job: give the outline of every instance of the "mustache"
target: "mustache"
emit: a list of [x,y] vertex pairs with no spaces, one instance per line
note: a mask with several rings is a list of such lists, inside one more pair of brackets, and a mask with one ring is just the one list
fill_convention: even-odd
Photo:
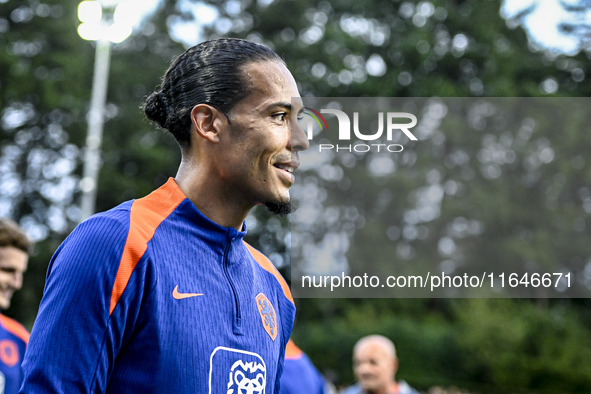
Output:
[[281,153],[275,157],[275,162],[291,162],[292,160],[292,158],[296,157],[295,154]]

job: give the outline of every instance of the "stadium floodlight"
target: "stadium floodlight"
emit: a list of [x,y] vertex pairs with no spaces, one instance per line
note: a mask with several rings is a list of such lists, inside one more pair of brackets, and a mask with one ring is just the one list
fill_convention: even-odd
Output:
[[139,20],[140,14],[137,9],[138,6],[129,1],[120,2],[116,7],[113,15],[113,19],[116,24],[126,24],[132,26],[136,24]]
[[132,27],[127,24],[123,23],[118,23],[116,22],[107,28],[106,35],[108,40],[113,43],[120,43],[129,37],[132,33]]
[[103,35],[103,29],[101,25],[97,23],[83,23],[78,26],[78,33],[83,40],[92,41],[96,41],[100,40]]
[[[94,213],[95,207],[100,161],[100,148],[102,140],[110,58],[110,43],[121,43],[131,35],[138,18],[133,13],[132,3],[115,0],[103,0],[99,1],[85,0],[78,5],[78,17],[81,23],[78,28],[79,35],[85,40],[96,41],[96,50],[90,110],[88,116],[88,130],[85,153],[83,175],[79,185],[82,194],[80,216],[79,220],[82,221]],[[111,21],[106,21],[103,17],[103,8],[115,7]]]
[[133,26],[138,22],[137,18],[138,14],[134,6],[131,2],[125,1],[117,4],[113,16],[114,23],[107,29],[107,36],[110,41],[114,43],[119,43],[123,41],[132,34]]
[[113,8],[117,6],[121,1],[122,0],[98,0],[102,5],[104,7],[109,8]]
[[98,24],[102,18],[102,5],[97,1],[82,1],[78,7],[78,17],[81,22],[84,23]]
[[138,17],[131,2],[114,2],[108,3],[108,6],[115,6],[111,24],[106,23],[103,19],[103,5],[100,1],[86,0],[80,3],[78,7],[78,17],[81,23],[78,28],[78,33],[84,40],[95,41],[99,41],[105,39],[113,43],[121,43],[131,35],[133,30],[133,26],[138,22]]

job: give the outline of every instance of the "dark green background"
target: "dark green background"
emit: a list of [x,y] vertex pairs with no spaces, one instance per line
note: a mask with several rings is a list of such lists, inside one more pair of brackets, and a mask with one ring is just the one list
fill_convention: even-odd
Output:
[[[301,95],[406,97],[545,96],[540,86],[551,77],[558,85],[556,96],[589,96],[591,85],[581,75],[589,72],[589,59],[584,51],[572,58],[530,51],[525,30],[509,28],[499,14],[499,1],[434,1],[434,7],[443,9],[420,27],[400,14],[401,2],[336,0],[329,2],[278,0],[266,7],[244,0],[242,4],[245,29],[223,34],[257,40],[273,47],[286,61],[300,85]],[[589,300],[395,299],[299,299],[294,339],[337,386],[352,383],[351,348],[360,336],[371,333],[387,335],[397,344],[400,361],[399,376],[423,391],[435,385],[463,387],[475,393],[591,393],[591,317]],[[11,176],[19,186],[15,193],[0,188],[0,198],[12,202],[11,217],[46,236],[35,248],[24,285],[7,314],[32,327],[43,288],[45,272],[50,256],[74,225],[78,192],[53,201],[48,190],[70,176],[81,177],[81,157],[71,145],[81,148],[85,138],[95,48],[77,36],[76,1],[9,0],[0,4],[0,89],[0,111],[28,108],[29,118],[16,128],[3,127],[0,136],[1,182]],[[444,217],[452,218],[456,209],[472,209],[481,215],[486,231],[471,245],[479,250],[474,259],[509,256],[519,265],[531,261],[584,267],[591,257],[584,253],[589,224],[585,204],[590,176],[587,129],[560,130],[569,146],[544,169],[565,175],[558,182],[532,181],[529,198],[514,195],[509,182],[491,182],[478,175],[467,185],[478,191],[450,206]],[[106,124],[97,209],[106,210],[129,198],[142,197],[174,175],[180,156],[174,140],[145,121],[139,106],[156,85],[172,57],[184,51],[182,45],[171,40],[166,27],[170,16],[180,14],[174,1],[167,1],[154,17],[129,39],[113,48],[108,97],[109,118]],[[420,151],[387,208],[391,214],[401,216],[408,197],[423,183],[429,170],[438,165],[444,178],[454,173],[442,164],[456,152],[455,139],[464,139],[465,135],[450,135],[439,149]],[[267,213],[259,209],[254,212],[259,224],[249,235],[250,241],[268,254],[279,253],[285,261],[289,254],[283,243],[289,223],[270,219]],[[362,63],[377,53],[388,66],[384,76],[368,76],[364,83],[338,84],[338,74],[355,65],[354,58]],[[383,45],[373,45],[369,36],[347,34],[341,27],[341,21],[351,17],[390,33]],[[45,170],[59,159],[76,156],[76,167],[71,174]],[[471,162],[475,163],[483,142],[479,137],[464,142]],[[444,50],[461,33],[469,40],[465,52]],[[321,39],[311,44],[301,39],[312,26],[323,31]],[[419,250],[435,250],[438,236],[410,245]],[[310,72],[316,63],[325,64],[326,74],[319,79]],[[403,86],[398,79],[401,72],[410,73],[413,82]],[[224,17],[226,2],[210,1]],[[582,228],[572,229],[575,218],[583,218]],[[433,234],[440,234],[448,223],[443,220]],[[205,35],[215,37],[221,35],[211,26]],[[560,255],[549,253],[555,250],[569,251]]]

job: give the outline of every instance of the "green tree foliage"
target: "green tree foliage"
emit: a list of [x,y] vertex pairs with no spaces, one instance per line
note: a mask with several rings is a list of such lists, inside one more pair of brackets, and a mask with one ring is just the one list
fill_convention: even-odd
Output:
[[[2,174],[0,178],[0,212],[16,219],[38,243],[31,261],[26,286],[14,299],[13,315],[31,327],[42,292],[46,268],[52,253],[78,220],[78,183],[82,169],[94,56],[94,44],[82,40],[77,33],[77,1],[58,2],[14,1],[0,3],[0,25],[3,31],[0,37],[0,104],[3,130],[0,139]],[[168,36],[165,14],[161,13],[142,25],[142,29],[122,44],[113,46],[107,103],[105,131],[97,210],[107,210],[126,200],[145,195],[175,174],[180,156],[174,141],[144,120],[140,106],[145,96],[154,89],[173,56],[184,50]],[[163,5],[170,10],[174,5]]]
[[[218,10],[219,20],[204,30],[203,37],[234,36],[263,42],[282,54],[305,96],[466,97],[523,96],[589,96],[589,61],[584,53],[568,57],[529,51],[525,31],[509,28],[499,14],[499,1],[439,1],[427,2],[331,0],[322,2],[285,0],[266,1],[234,0],[207,3]],[[434,385],[457,385],[478,392],[555,392],[584,393],[590,391],[589,341],[591,317],[587,300],[464,300],[394,299],[388,300],[300,299],[294,339],[339,386],[352,382],[351,347],[360,336],[378,332],[395,340],[401,361],[399,376],[422,390]],[[77,36],[76,1],[7,0],[0,3],[0,214],[16,218],[38,241],[23,291],[18,292],[8,313],[31,327],[36,313],[50,256],[77,221],[78,193],[95,47]],[[442,184],[450,180],[462,184],[463,193],[446,197],[439,219],[431,224],[427,240],[403,240],[418,252],[407,263],[440,258],[436,249],[440,238],[460,217],[481,222],[485,231],[478,236],[456,242],[468,257],[490,265],[506,258],[505,264],[559,264],[581,272],[589,260],[587,215],[591,210],[587,146],[585,115],[560,132],[548,128],[534,134],[517,154],[519,166],[548,142],[555,153],[553,160],[540,167],[541,174],[525,189],[523,183],[524,167],[505,165],[497,179],[487,179],[482,151],[503,145],[508,136],[493,128],[469,132],[447,132],[438,145],[431,141],[410,151],[404,175],[397,178],[387,208],[401,229],[410,197],[427,184],[427,175],[436,169]],[[129,39],[113,48],[97,209],[106,210],[126,200],[144,195],[175,174],[180,155],[173,139],[144,120],[139,105],[159,81],[171,58],[184,49],[167,34],[174,17],[189,18],[185,8],[169,0]],[[249,220],[251,241],[279,264],[288,262],[289,252],[284,246],[289,226],[258,208]],[[368,227],[381,212],[374,210],[375,200],[360,204]],[[369,254],[373,236],[351,249],[349,259]],[[380,187],[360,175],[353,187]],[[374,229],[376,237],[388,229]]]

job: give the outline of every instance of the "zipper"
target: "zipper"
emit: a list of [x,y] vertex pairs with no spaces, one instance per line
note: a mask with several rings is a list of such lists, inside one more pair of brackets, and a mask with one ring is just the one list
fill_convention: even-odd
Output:
[[228,271],[228,253],[232,243],[230,240],[226,246],[224,251],[223,258],[223,268],[226,278],[230,285],[234,299],[236,311],[233,321],[233,330],[234,334],[238,335],[242,335],[241,324],[241,316],[240,303],[237,291]]

